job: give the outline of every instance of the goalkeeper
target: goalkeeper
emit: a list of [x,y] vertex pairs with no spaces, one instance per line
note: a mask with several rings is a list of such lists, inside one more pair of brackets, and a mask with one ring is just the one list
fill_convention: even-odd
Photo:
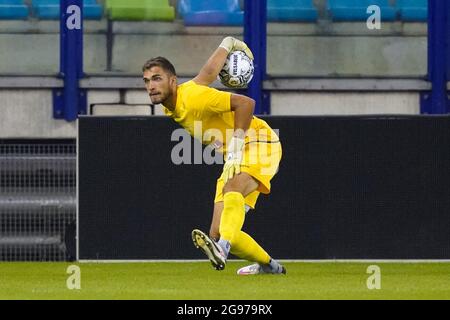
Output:
[[[270,181],[277,172],[282,152],[279,138],[266,122],[253,116],[255,101],[245,96],[217,90],[208,86],[215,81],[226,61],[228,54],[233,51],[243,51],[253,60],[253,54],[244,42],[232,37],[226,37],[204,65],[197,76],[188,82],[178,85],[174,67],[166,58],[158,57],[147,61],[143,67],[143,79],[152,104],[162,104],[166,114],[204,144],[215,146],[219,152],[223,152],[225,159],[223,171],[217,182],[213,216],[209,236],[199,230],[192,230],[192,238],[195,246],[200,249],[207,255],[215,269],[224,270],[227,258],[230,252],[240,258],[255,262],[255,264],[239,269],[237,273],[242,275],[267,273],[276,274],[286,273],[285,268],[272,258],[252,237],[241,230],[243,226],[246,213],[250,208],[254,209],[259,193],[270,194]],[[203,132],[208,130],[221,134],[194,136],[194,128],[200,121]]]

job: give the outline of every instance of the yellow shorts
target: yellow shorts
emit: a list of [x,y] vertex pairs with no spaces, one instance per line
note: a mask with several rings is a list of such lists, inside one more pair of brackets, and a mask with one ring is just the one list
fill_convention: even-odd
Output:
[[[258,189],[251,193],[245,197],[245,204],[254,209],[259,195],[260,193],[269,194],[271,189],[271,184],[270,182],[277,172],[282,155],[281,143],[278,141],[273,142],[249,142],[245,145],[242,164],[241,165],[241,172],[245,172],[257,180],[259,183]],[[223,201],[223,195],[222,191],[224,184],[222,176],[221,175],[217,181],[216,188],[215,203]]]

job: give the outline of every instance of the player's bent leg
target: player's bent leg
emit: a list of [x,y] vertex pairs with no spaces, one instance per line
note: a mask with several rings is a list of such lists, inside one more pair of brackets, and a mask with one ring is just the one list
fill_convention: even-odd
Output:
[[224,208],[221,217],[219,229],[220,237],[219,243],[225,245],[225,250],[229,252],[230,246],[234,244],[235,237],[242,228],[244,223],[245,217],[245,202],[244,198],[242,194],[238,192],[229,192],[224,195]]
[[[230,250],[231,243],[235,234],[241,231],[245,216],[245,204],[244,197],[257,189],[259,185],[251,176],[246,173],[242,173],[232,178],[223,189],[223,193],[227,192],[224,197],[224,201],[215,203],[213,218],[210,230],[210,238],[200,230],[192,230],[192,239],[195,246],[203,251],[207,255],[213,266],[218,270],[223,270],[225,266],[227,256]],[[221,238],[217,244],[214,240],[220,236]]]
[[[220,231],[219,233],[220,223],[221,217],[224,205],[223,206],[223,201],[219,201],[221,202],[216,202],[214,205],[213,215],[211,224],[209,232],[209,237],[217,242],[220,238]],[[249,213],[247,212],[253,208],[246,204],[245,207],[245,213]]]
[[241,229],[243,225],[245,217],[245,203],[244,196],[254,191],[258,188],[258,182],[253,177],[246,173],[240,173],[227,182],[223,189],[224,197],[224,206],[220,221],[219,231],[221,236],[222,246],[224,242],[228,242],[228,246],[223,249],[228,253],[230,244],[232,245],[236,235]]
[[240,269],[237,272],[238,275],[267,274],[285,274],[287,270],[276,261],[277,260],[272,259],[266,251],[249,235],[242,231],[241,230],[236,238],[235,243],[232,247],[231,253],[243,259],[256,262],[257,263]]
[[241,230],[235,238],[235,242],[231,249],[231,253],[239,258],[258,263],[263,264],[268,264],[270,261],[270,257],[268,253],[248,234]]
[[192,238],[194,245],[205,253],[213,266],[217,270],[224,270],[226,262],[226,257],[221,247],[212,239],[208,237],[205,233],[195,228],[192,232]]
[[223,194],[230,192],[237,192],[241,193],[244,197],[256,190],[259,186],[259,182],[252,176],[245,172],[241,172],[241,173],[236,175],[225,184],[223,190]]
[[[270,257],[268,253],[248,234],[241,230],[235,238],[233,246],[231,248],[230,252],[234,255],[242,259],[255,262],[262,264],[268,264],[270,261]],[[217,202],[214,207],[213,219],[210,230],[209,237],[216,241],[220,239],[220,235],[219,228],[220,220],[223,208],[223,202]]]

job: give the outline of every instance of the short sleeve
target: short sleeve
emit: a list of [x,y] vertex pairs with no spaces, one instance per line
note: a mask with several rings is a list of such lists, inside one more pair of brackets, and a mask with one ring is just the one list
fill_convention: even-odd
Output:
[[231,93],[204,86],[199,85],[195,85],[195,89],[191,91],[190,98],[190,103],[195,104],[195,107],[199,109],[204,114],[219,114],[231,111]]

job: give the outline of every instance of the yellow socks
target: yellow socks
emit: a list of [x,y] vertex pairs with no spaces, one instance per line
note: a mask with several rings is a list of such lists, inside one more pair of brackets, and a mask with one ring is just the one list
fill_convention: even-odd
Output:
[[220,223],[219,231],[222,239],[229,241],[231,245],[234,245],[234,240],[235,236],[239,233],[243,225],[245,218],[245,205],[244,198],[242,194],[238,192],[229,192],[224,195],[224,208],[222,212]]
[[255,262],[262,264],[269,264],[270,260],[270,256],[251,236],[241,230],[235,237],[234,242],[231,248],[231,253],[239,258]]
[[240,258],[264,264],[268,264],[270,261],[270,257],[264,249],[250,236],[241,230],[245,219],[245,203],[243,195],[238,192],[229,192],[224,195],[224,208],[221,217],[219,230],[221,237],[221,241],[224,240],[228,241],[231,245],[231,253]]

